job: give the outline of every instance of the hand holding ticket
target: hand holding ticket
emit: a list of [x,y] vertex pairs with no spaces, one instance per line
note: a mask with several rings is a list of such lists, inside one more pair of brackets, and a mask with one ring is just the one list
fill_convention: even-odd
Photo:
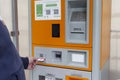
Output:
[[40,62],[44,62],[45,60],[45,58],[38,58],[37,61]]

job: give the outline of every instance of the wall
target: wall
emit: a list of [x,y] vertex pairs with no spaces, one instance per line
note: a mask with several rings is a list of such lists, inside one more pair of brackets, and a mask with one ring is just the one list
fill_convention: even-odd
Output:
[[[28,26],[28,0],[17,0],[18,2],[18,25],[20,33],[19,40],[19,49],[20,55],[25,57],[28,56],[29,56],[29,33],[28,29],[29,31]],[[30,80],[29,77],[29,70],[25,70],[26,74],[26,80]]]
[[112,19],[111,23],[112,21],[111,26],[111,47],[110,51],[111,49],[110,53],[111,51],[110,55],[111,53],[110,60],[110,76],[111,78],[109,79],[114,80],[120,80],[120,48],[119,50],[120,46],[120,3],[119,5],[120,1],[120,0],[112,0]]
[[12,31],[12,10],[11,12],[12,9],[11,4],[11,0],[0,0],[0,15],[3,19],[5,23],[6,25],[7,23],[7,29],[8,27],[9,31]]

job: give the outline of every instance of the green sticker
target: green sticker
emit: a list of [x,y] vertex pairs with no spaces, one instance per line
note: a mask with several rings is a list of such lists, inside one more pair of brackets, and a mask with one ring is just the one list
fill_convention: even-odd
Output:
[[39,17],[43,16],[43,5],[42,4],[38,4],[37,3],[36,8],[37,17]]
[[47,4],[46,7],[56,7],[58,5],[56,4]]

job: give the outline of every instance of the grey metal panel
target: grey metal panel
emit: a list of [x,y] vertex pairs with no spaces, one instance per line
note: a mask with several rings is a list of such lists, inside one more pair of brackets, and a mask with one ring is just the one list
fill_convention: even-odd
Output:
[[31,57],[32,53],[32,30],[31,29],[32,27],[31,22],[32,24],[31,19],[31,0],[28,0],[28,15],[29,17],[28,18],[29,22],[28,20],[29,32],[29,54]]
[[110,59],[108,59],[108,60],[104,66],[101,72],[101,80],[111,80],[109,79],[110,75],[109,77],[110,73]]
[[[75,40],[75,39],[70,39],[70,26],[69,26],[70,24],[69,23],[70,22],[69,20],[71,19],[69,19],[70,18],[69,16],[71,15],[70,12],[68,12],[69,11],[68,8],[69,8],[69,4],[68,4],[68,1],[82,1],[82,0],[65,0],[65,6],[66,8],[65,8],[65,14],[66,16],[65,16],[65,25],[66,27],[65,27],[66,30],[65,30],[65,41],[66,41],[66,43],[75,43],[75,44],[88,44],[89,41],[89,13],[87,13],[87,20],[86,20],[86,23],[87,23],[86,25],[88,26],[85,26],[85,28],[86,30],[85,30],[85,38],[86,40],[82,40],[83,39],[83,37],[81,37],[81,40],[77,40],[77,39]],[[89,12],[89,0],[86,0],[87,1],[87,12]],[[75,37],[79,36],[80,37],[80,35],[78,35],[76,36],[76,35],[73,35]],[[78,8],[75,9],[71,9],[71,10],[77,10]],[[84,1],[84,0],[83,0]],[[77,7],[78,7],[78,6]],[[79,24],[78,24],[79,25]]]
[[12,24],[13,28],[12,26],[13,30],[12,32],[14,33],[13,38],[13,42],[18,51],[19,51],[19,36],[18,32],[19,34],[18,30],[19,32],[18,27],[18,11],[17,4],[17,0],[12,0]]
[[[32,39],[31,26],[32,28],[31,23],[31,0],[28,0],[28,17],[29,15],[28,20],[29,32],[29,54],[31,57],[32,53]],[[30,75],[30,80],[33,80],[33,71],[32,70],[28,72],[31,72],[29,73]]]
[[100,80],[100,43],[101,37],[100,39],[101,33],[101,14],[102,10],[101,12],[102,7],[101,3],[102,5],[102,0],[93,0],[94,4],[93,2],[93,55],[92,60],[93,58],[92,63],[92,80]]
[[33,72],[33,80],[39,80],[39,77],[37,76],[41,75],[46,76],[44,75],[50,74],[54,75],[57,79],[58,78],[65,80],[65,76],[67,75],[72,76],[76,76],[80,77],[87,78],[90,80],[91,80],[91,72],[83,71],[75,70],[67,69],[57,68],[53,67],[41,66],[36,66]]
[[[89,56],[88,58],[89,54],[89,51],[87,50],[81,50],[71,49],[57,48],[43,47],[39,46],[35,46],[34,49],[35,57],[38,57],[39,59],[40,55],[41,53],[42,55],[42,56],[46,58],[46,59],[45,63],[54,64],[63,65],[68,66],[72,66],[84,68],[88,68],[89,60]],[[80,53],[84,54],[84,59],[83,64],[81,61],[80,63],[78,59],[78,62],[72,61],[72,54],[82,54]],[[56,52],[54,51],[61,52],[61,57],[59,62],[58,58],[55,57],[55,53],[52,52]]]

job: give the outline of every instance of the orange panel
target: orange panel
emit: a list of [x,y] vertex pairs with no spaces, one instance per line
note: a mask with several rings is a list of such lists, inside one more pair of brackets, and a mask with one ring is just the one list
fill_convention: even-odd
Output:
[[[92,21],[93,21],[92,17],[93,13],[92,14],[93,10],[93,5],[92,0],[90,0],[90,16],[89,20],[90,18],[89,22],[90,20],[89,24],[90,22],[89,29],[89,44],[78,44],[66,43],[65,38],[65,0],[61,0],[61,5],[62,3],[61,10],[62,13],[61,14],[61,17],[62,15],[61,20],[44,20],[40,21],[40,20],[35,21],[35,14],[34,14],[35,12],[34,7],[35,9],[34,5],[34,1],[36,0],[32,0],[32,25],[31,23],[32,27],[32,43],[42,45],[55,45],[60,46],[58,45],[64,46],[62,45],[67,46],[75,46],[88,47],[92,47],[92,24],[93,26]],[[60,37],[58,38],[53,38],[52,35],[52,24],[60,24]]]
[[[88,68],[81,68],[77,67],[65,66],[58,65],[46,64],[42,64],[38,63],[41,65],[50,66],[57,67],[66,68],[80,70],[88,71],[92,71],[92,36],[93,32],[92,34],[93,18],[93,0],[90,0],[90,8],[89,12],[90,10],[89,14],[90,12],[89,17],[90,15],[89,19],[90,23],[89,21],[89,44],[78,44],[66,43],[65,38],[65,0],[61,0],[61,5],[62,3],[61,10],[62,13],[61,14],[61,17],[62,15],[61,20],[39,20],[35,21],[35,14],[34,14],[35,12],[34,1],[38,1],[36,0],[32,0],[31,5],[32,5],[31,9],[32,8],[31,12],[32,14],[31,20],[32,19],[31,23],[32,29],[31,28],[32,32],[32,54],[34,57],[34,46],[52,47],[53,48],[62,48],[73,49],[84,50],[88,50],[89,52],[89,63]],[[52,24],[60,24],[60,37],[58,38],[53,38],[52,35]],[[87,79],[83,79],[81,80],[85,80]]]
[[66,76],[66,80],[90,80],[87,78],[83,78],[75,76]]
[[101,35],[101,64],[100,62],[101,70],[108,59],[109,59],[110,55],[110,35],[111,21],[111,0],[102,0],[102,22]]
[[[54,64],[48,64],[42,63],[38,63],[38,65],[50,66],[55,67],[64,68],[77,70],[90,71],[92,71],[92,48],[84,48],[76,47],[70,46],[72,47],[59,46],[55,46],[51,45],[53,46],[49,45],[44,46],[46,45],[40,47],[44,47],[49,48],[49,47],[52,48],[60,48],[69,49],[82,50],[88,50],[89,51],[89,55],[88,59],[89,57],[88,62],[88,68],[83,68],[71,66],[65,66]],[[34,47],[38,47],[37,46],[39,47],[41,45],[32,44],[33,46],[32,45],[33,54],[31,55],[34,55]]]

